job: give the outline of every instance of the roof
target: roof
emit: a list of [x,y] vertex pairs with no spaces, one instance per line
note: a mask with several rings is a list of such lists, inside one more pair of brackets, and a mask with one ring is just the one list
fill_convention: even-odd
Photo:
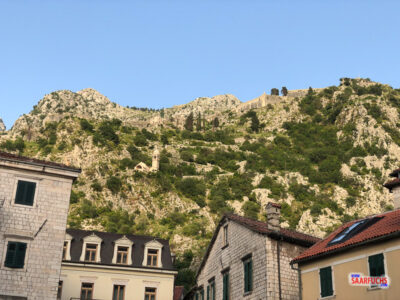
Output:
[[174,293],[173,300],[181,300],[183,298],[184,288],[183,286],[175,286],[174,289]]
[[223,216],[218,225],[211,240],[204,257],[198,270],[196,277],[197,278],[205,264],[211,251],[211,249],[217,237],[218,232],[221,226],[224,224],[225,220],[229,220],[237,223],[255,232],[269,237],[274,239],[281,240],[291,243],[306,247],[309,247],[322,240],[321,239],[313,236],[295,231],[290,229],[280,228],[279,231],[275,231],[268,229],[268,224],[264,222],[241,216],[234,214],[227,214]]
[[142,236],[129,234],[125,235],[121,234],[104,232],[80,230],[78,229],[67,229],[66,233],[72,236],[70,252],[71,260],[65,261],[63,262],[83,263],[79,260],[82,253],[83,242],[83,238],[94,234],[103,240],[102,241],[100,253],[101,263],[91,263],[85,262],[85,264],[108,265],[113,265],[112,260],[114,252],[114,242],[124,236],[134,243],[132,250],[132,265],[126,267],[139,268],[161,269],[142,266],[142,264],[144,257],[144,248],[146,243],[155,240],[163,245],[161,261],[162,261],[162,270],[175,270],[173,266],[169,244],[168,240],[147,236]]
[[392,177],[397,177],[398,173],[400,172],[400,168],[394,170],[388,175]]
[[382,185],[390,190],[394,187],[399,186],[400,184],[400,179],[398,178],[396,178],[392,180],[385,183],[386,184]]
[[273,207],[281,209],[281,205],[277,203],[272,202],[268,202],[267,206],[268,205],[269,205]]
[[30,158],[9,153],[0,151],[0,160],[6,160],[10,161],[26,163],[35,165],[46,166],[59,169],[71,171],[80,173],[81,171],[82,170],[62,164],[43,160],[36,159],[34,158]]
[[293,259],[291,263],[296,263],[313,260],[322,257],[332,255],[338,252],[346,251],[352,248],[367,244],[400,236],[400,210],[394,210],[396,211],[387,212],[382,214],[371,216],[364,219],[373,221],[375,219],[370,226],[352,236],[343,242],[334,244],[329,244],[337,235],[352,225],[360,220],[351,221],[343,225],[332,233],[326,238],[317,243],[313,246],[294,259]]

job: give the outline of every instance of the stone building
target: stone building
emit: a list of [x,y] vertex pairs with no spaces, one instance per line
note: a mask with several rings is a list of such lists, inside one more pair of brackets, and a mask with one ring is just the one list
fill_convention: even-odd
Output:
[[91,299],[114,300],[121,300],[125,299],[134,300],[172,300],[174,293],[174,278],[177,272],[174,268],[168,241],[148,236],[126,235],[102,232],[67,229],[65,237],[62,266],[57,299],[65,300],[76,299],[87,300]]
[[160,160],[160,153],[158,149],[156,147],[155,149],[152,156],[152,166],[150,167],[148,166],[143,162],[138,163],[134,168],[135,171],[147,173],[150,172],[158,172],[159,168]]
[[279,227],[280,208],[279,204],[268,203],[267,207],[268,219],[267,223],[232,214],[225,215],[219,223],[198,271],[196,279],[196,286],[186,295],[185,299],[207,300],[267,299],[299,299],[298,271],[291,268],[290,261],[319,240],[318,238],[291,230]]
[[78,176],[80,170],[63,165],[0,152],[0,299],[56,300],[61,266],[61,259],[72,183]]

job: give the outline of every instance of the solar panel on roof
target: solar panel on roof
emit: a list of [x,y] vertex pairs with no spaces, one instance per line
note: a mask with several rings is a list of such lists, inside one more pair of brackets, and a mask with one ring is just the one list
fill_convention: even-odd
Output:
[[329,245],[341,242],[342,241],[351,233],[361,225],[365,223],[366,221],[367,220],[363,220],[356,222],[337,235],[333,240],[328,243],[328,245]]

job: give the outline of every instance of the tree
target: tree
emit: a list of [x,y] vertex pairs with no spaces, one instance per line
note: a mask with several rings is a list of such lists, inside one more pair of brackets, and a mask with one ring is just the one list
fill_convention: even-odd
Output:
[[275,88],[272,88],[271,91],[271,95],[274,95],[279,96],[279,89]]
[[258,131],[260,127],[260,123],[258,118],[255,112],[252,116],[251,121],[251,130],[254,132],[258,132]]
[[197,131],[201,131],[202,127],[201,120],[201,115],[199,111],[196,122],[196,129]]
[[166,134],[162,134],[161,137],[161,142],[164,144],[162,145],[167,145],[169,144],[168,137]]
[[283,96],[287,96],[288,95],[288,91],[286,87],[284,86],[283,88],[282,86],[281,93]]
[[160,117],[163,118],[164,118],[165,114],[164,109],[163,107],[160,111]]
[[311,86],[310,86],[308,90],[308,95],[312,95],[314,92]]
[[219,121],[218,117],[216,117],[213,119],[213,123],[212,121],[213,128],[218,128],[219,126]]
[[185,124],[184,126],[186,130],[191,131],[193,131],[193,122],[194,120],[193,113],[191,112],[186,119]]

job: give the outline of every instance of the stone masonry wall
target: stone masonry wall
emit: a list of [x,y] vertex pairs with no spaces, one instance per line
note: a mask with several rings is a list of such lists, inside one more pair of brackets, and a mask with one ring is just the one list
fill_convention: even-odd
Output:
[[[228,221],[228,246],[222,250],[223,242],[223,229],[220,230],[210,253],[207,261],[198,277],[197,286],[204,286],[205,296],[209,278],[215,277],[216,295],[216,299],[222,299],[222,289],[223,287],[221,271],[230,266],[230,299],[234,300],[241,299],[255,300],[266,299],[266,284],[267,280],[266,276],[265,259],[266,255],[265,250],[265,237],[231,221]],[[251,294],[244,297],[244,270],[242,258],[251,253],[253,260],[253,290]]]
[[[61,266],[61,260],[72,180],[19,169],[13,169],[0,166],[0,295],[0,299],[5,299],[4,295],[25,297],[29,300],[55,300],[56,296]],[[24,269],[9,269],[4,266],[8,240],[28,243]],[[32,180],[37,181],[37,193],[33,206],[14,205],[14,199],[18,179]]]
[[[304,251],[306,248],[286,242],[280,241],[280,266],[282,299],[287,300],[299,300],[299,294],[298,271],[291,269],[290,261]],[[277,241],[272,239],[267,239],[267,274],[268,278],[267,287],[268,300],[273,299],[279,299],[279,288],[277,254]]]

